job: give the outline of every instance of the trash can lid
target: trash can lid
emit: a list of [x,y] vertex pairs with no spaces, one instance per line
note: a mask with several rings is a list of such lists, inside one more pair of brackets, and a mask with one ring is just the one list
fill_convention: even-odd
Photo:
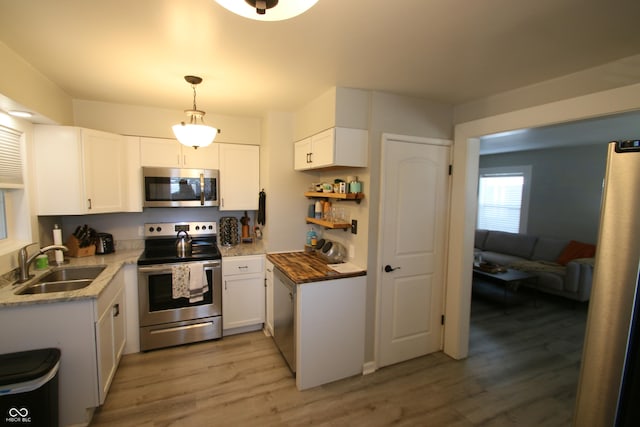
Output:
[[0,355],[0,386],[4,386],[33,380],[46,375],[56,366],[59,361],[61,352],[56,348],[47,348],[45,349],[31,350],[27,351],[5,354]]

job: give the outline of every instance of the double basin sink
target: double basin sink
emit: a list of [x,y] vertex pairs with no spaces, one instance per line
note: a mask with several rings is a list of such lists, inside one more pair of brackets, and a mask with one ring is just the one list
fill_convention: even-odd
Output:
[[90,285],[93,281],[107,266],[88,266],[86,267],[65,267],[57,268],[42,276],[38,280],[19,289],[16,293],[17,295],[36,294],[71,291],[82,289]]

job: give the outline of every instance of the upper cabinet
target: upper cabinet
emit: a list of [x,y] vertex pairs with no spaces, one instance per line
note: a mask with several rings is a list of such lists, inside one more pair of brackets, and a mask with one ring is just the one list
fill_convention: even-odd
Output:
[[156,138],[140,137],[140,154],[142,166],[183,168],[206,169],[219,169],[220,165],[219,160],[219,144],[214,143],[206,147],[195,148],[184,146],[174,139]]
[[125,182],[126,166],[124,136],[82,128],[65,126],[36,125],[34,135],[34,154],[35,178],[37,189],[37,211],[39,215],[67,215],[119,212],[126,210],[126,191]]
[[368,134],[367,130],[336,127],[324,131],[295,143],[294,154],[294,170],[305,170],[337,166],[354,167],[366,167],[368,155]]
[[260,189],[259,184],[259,146],[251,145],[231,144],[219,143],[220,165],[220,182],[219,186],[220,194],[220,203],[219,208],[221,211],[252,210],[257,210]]

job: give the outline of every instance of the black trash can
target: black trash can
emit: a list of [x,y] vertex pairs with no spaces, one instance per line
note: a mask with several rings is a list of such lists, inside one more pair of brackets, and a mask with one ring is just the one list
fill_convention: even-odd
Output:
[[48,348],[0,355],[0,426],[58,427],[59,423],[58,394],[58,372],[60,357],[60,350],[56,348]]

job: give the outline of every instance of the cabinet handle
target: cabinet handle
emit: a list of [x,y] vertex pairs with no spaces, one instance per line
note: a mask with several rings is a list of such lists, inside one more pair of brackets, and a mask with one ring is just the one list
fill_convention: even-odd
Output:
[[113,317],[115,317],[119,316],[120,312],[120,309],[119,304],[115,304],[113,307]]
[[246,269],[249,267],[245,265],[246,266],[238,266],[239,269]]
[[88,209],[91,210],[92,208],[92,201],[90,197],[88,200],[87,198],[88,202]]
[[225,290],[227,290],[227,283],[226,279],[224,283],[225,287]]

